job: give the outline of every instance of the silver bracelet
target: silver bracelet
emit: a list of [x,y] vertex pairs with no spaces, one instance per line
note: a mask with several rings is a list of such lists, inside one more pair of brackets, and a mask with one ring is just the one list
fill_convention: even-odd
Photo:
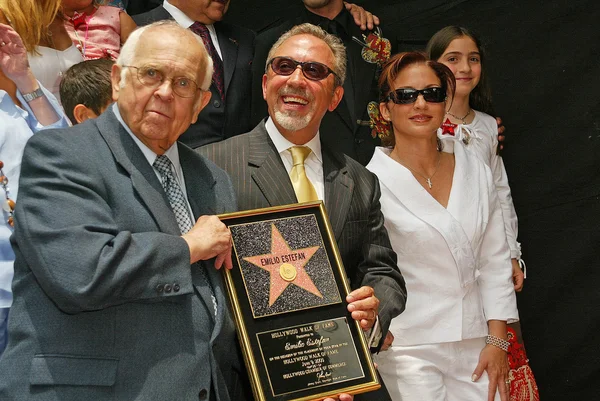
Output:
[[501,338],[497,337],[493,335],[487,335],[486,340],[485,339],[486,344],[492,345],[501,349],[507,353],[510,345],[510,342]]

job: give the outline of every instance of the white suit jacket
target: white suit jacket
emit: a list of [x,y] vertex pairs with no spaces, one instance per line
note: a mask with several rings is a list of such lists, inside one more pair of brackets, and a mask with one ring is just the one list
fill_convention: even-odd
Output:
[[487,320],[517,321],[518,315],[512,277],[509,248],[507,244],[502,215],[490,169],[462,147],[447,143],[444,150],[455,154],[455,168],[452,186],[447,208],[438,203],[418,182],[409,170],[389,157],[390,149],[378,148],[367,168],[378,176],[381,186],[381,205],[392,246],[398,255],[398,265],[406,281],[408,297],[405,312],[392,320],[390,328],[397,345],[411,345],[458,341],[465,339],[481,337],[488,334]]
[[521,246],[517,240],[518,232],[518,219],[514,206],[506,172],[502,157],[497,153],[498,141],[498,126],[495,118],[485,113],[474,110],[475,116],[470,124],[459,124],[455,129],[455,135],[444,134],[442,129],[438,129],[438,135],[444,142],[455,141],[464,146],[488,166],[492,172],[503,215],[507,239],[512,258],[521,259]]

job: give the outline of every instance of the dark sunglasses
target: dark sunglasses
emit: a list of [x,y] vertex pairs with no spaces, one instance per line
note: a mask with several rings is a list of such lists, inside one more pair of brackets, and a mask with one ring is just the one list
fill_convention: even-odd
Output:
[[446,91],[440,87],[429,87],[421,90],[406,88],[397,89],[389,93],[385,100],[390,100],[397,104],[410,104],[416,102],[419,94],[421,94],[426,102],[437,103],[445,102],[446,96]]
[[337,74],[327,66],[321,63],[312,61],[304,62],[300,62],[287,57],[275,57],[270,60],[268,64],[277,75],[289,76],[294,73],[297,67],[300,66],[303,74],[308,80],[319,81],[324,79],[331,74],[337,77]]

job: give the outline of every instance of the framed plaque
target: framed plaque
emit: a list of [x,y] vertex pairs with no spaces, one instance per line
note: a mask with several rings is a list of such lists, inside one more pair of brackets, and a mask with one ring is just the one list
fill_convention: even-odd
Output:
[[347,310],[346,297],[350,290],[339,252],[322,201],[232,213],[219,216],[231,231],[233,244],[233,269],[225,271],[226,283],[241,345],[256,401],[296,401],[317,400],[341,393],[355,394],[375,390],[380,387],[363,331]]

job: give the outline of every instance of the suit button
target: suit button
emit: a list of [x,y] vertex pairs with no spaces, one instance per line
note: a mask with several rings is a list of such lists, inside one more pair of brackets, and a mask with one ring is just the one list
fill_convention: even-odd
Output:
[[357,138],[356,140],[355,138],[355,143],[359,145],[363,142],[363,139]]
[[213,102],[213,106],[216,108],[220,108],[221,104],[222,103],[218,100],[214,100]]
[[173,291],[176,293],[180,291],[180,285],[176,283],[173,286]]
[[166,293],[170,293],[172,289],[172,286],[169,284],[165,284],[164,287],[164,292]]
[[205,389],[200,390],[200,391],[198,396],[199,400],[203,400],[207,399],[207,390]]
[[158,293],[162,293],[163,291],[163,286],[162,284],[158,284],[155,288],[155,289]]

